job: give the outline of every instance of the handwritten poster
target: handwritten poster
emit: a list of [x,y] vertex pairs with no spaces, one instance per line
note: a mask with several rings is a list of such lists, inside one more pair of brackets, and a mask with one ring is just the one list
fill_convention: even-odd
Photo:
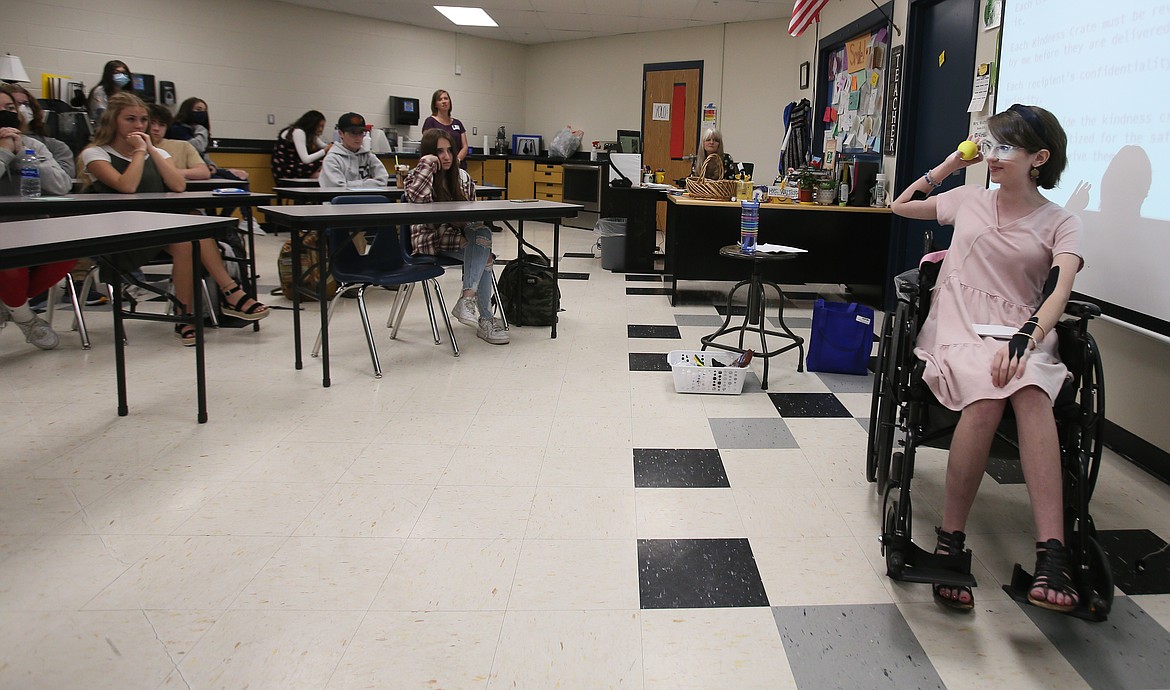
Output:
[[864,69],[868,66],[869,44],[870,36],[867,34],[863,36],[846,42],[847,67],[847,71],[851,73]]

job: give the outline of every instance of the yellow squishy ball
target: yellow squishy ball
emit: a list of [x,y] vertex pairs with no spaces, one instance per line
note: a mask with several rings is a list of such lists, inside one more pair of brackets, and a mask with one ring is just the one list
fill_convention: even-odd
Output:
[[960,153],[963,160],[971,160],[976,157],[978,150],[977,146],[973,141],[967,140],[960,143],[957,148],[958,152]]

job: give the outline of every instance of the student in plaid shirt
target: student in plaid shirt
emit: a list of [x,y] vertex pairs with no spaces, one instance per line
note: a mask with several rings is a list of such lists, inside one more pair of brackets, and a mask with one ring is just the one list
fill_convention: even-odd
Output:
[[[509,335],[501,323],[491,317],[492,273],[492,237],[490,228],[479,222],[433,224],[420,224],[410,227],[414,253],[452,257],[463,261],[463,292],[451,313],[463,324],[477,328],[477,336],[491,344],[508,345]],[[424,132],[421,142],[419,163],[405,178],[404,200],[413,203],[429,203],[433,201],[475,201],[475,186],[470,176],[455,163],[455,144],[447,131],[432,128]]]

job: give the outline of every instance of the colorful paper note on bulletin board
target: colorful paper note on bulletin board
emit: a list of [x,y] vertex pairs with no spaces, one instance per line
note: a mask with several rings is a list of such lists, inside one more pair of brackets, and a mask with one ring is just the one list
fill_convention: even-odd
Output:
[[846,42],[847,66],[847,71],[852,73],[865,68],[868,66],[869,43],[870,35],[867,34],[851,41]]

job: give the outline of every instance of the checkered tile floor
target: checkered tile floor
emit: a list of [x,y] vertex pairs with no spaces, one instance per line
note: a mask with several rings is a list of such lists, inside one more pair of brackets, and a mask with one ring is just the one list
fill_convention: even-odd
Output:
[[[354,304],[342,303],[331,326],[333,386],[321,389],[317,360],[292,368],[291,312],[278,309],[259,330],[223,329],[209,333],[210,424],[195,425],[191,354],[157,323],[130,324],[130,416],[115,416],[109,315],[95,309],[89,322],[95,350],[83,353],[60,315],[63,345],[51,353],[34,352],[8,329],[0,335],[0,424],[6,443],[0,466],[0,687],[775,688],[1061,687],[1148,688],[1170,686],[1170,554],[1151,557],[1139,574],[1134,562],[1170,540],[1170,488],[1108,453],[1092,508],[1120,586],[1109,623],[1095,625],[1012,603],[1000,588],[1016,562],[1032,565],[1031,516],[1016,466],[992,462],[968,530],[975,559],[977,609],[964,617],[937,608],[927,587],[887,579],[878,542],[881,502],[863,476],[871,379],[796,371],[794,350],[773,360],[766,392],[756,362],[740,396],[676,394],[665,354],[675,349],[698,349],[699,338],[721,325],[726,284],[685,284],[678,307],[671,307],[659,275],[613,275],[589,254],[592,233],[564,228],[561,337],[551,341],[545,328],[514,328],[508,347],[492,347],[456,323],[462,355],[431,342],[422,300],[412,305],[394,342],[379,328],[393,295],[379,291],[369,297],[386,378],[374,380]],[[926,536],[938,521],[945,454],[924,449],[916,476],[915,532]],[[792,290],[786,324],[807,337],[814,296],[845,297],[834,288]],[[281,238],[259,237],[261,270],[274,269]],[[457,273],[442,279],[449,306],[459,286]],[[551,246],[547,227],[525,228],[541,246]],[[500,234],[496,252],[505,257],[515,248]]]

